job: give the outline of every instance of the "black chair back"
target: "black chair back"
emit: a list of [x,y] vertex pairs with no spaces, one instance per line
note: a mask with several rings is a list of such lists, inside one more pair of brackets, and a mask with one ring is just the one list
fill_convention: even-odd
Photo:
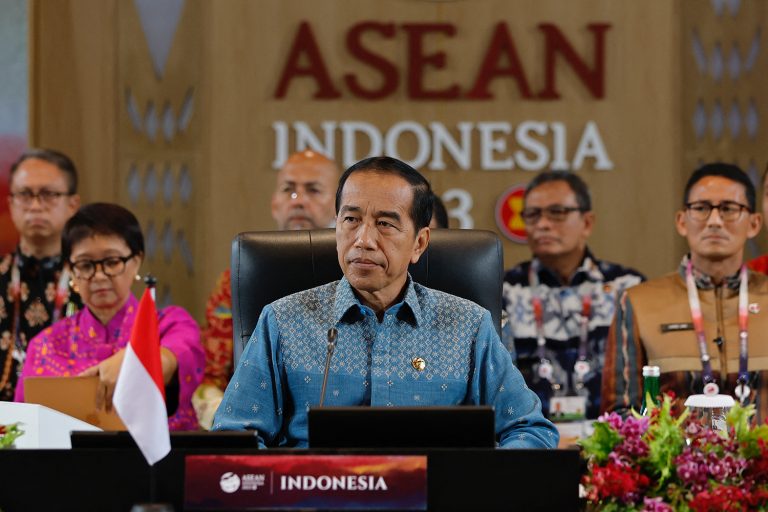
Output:
[[[335,234],[333,229],[308,231],[248,232],[238,234],[232,245],[231,265],[235,364],[239,358],[255,327],[263,307],[284,296],[340,279],[342,274],[337,257]],[[490,311],[497,331],[500,335],[503,267],[502,244],[494,232],[480,230],[432,229],[428,248],[416,264],[411,265],[409,270],[414,280],[420,284],[471,300]]]

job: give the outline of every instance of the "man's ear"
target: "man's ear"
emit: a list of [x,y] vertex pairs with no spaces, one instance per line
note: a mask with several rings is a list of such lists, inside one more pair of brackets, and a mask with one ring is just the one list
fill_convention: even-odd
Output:
[[411,264],[415,264],[426,250],[428,246],[430,237],[430,227],[425,227],[420,229],[414,241],[413,252],[410,260]]
[[585,238],[589,237],[593,230],[595,223],[595,215],[593,211],[588,211],[583,213],[584,226],[584,234]]
[[81,203],[81,199],[79,194],[74,194],[68,197],[68,201],[69,199],[70,216],[74,215],[80,207]]
[[687,237],[687,229],[686,216],[686,212],[681,210],[681,211],[676,212],[675,221],[675,226],[678,233],[680,235],[683,237]]
[[762,226],[763,219],[762,218],[762,214],[758,213],[750,214],[749,222],[748,237],[749,239],[753,238],[758,235]]

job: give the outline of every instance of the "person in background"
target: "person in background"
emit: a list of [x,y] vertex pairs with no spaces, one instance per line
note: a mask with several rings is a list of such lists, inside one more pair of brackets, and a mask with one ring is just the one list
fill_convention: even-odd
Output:
[[[768,254],[765,254],[751,260],[747,264],[750,270],[768,275]],[[768,179],[768,165],[767,165],[762,177],[761,184],[763,220],[768,219],[768,184],[766,183]]]
[[603,381],[603,411],[627,412],[632,406],[638,411],[642,401],[642,365],[658,366],[661,372],[660,381],[662,392],[671,391],[684,400],[690,394],[713,393],[731,394],[738,402],[757,405],[758,423],[765,421],[768,407],[768,276],[746,270],[743,259],[745,242],[759,234],[762,218],[756,211],[755,189],[749,177],[737,166],[723,163],[713,163],[702,166],[691,175],[685,187],[682,209],[676,214],[675,225],[679,234],[686,238],[690,253],[684,256],[676,271],[628,290],[622,298],[607,343]]
[[307,414],[310,406],[319,403],[327,348],[325,334],[331,325],[337,343],[329,371],[325,404],[329,406],[425,406],[466,404],[494,406],[497,440],[502,448],[549,448],[557,446],[558,436],[555,427],[542,416],[538,398],[527,387],[495,331],[490,313],[472,302],[413,283],[407,266],[418,261],[429,244],[433,197],[428,181],[409,165],[389,157],[374,157],[356,163],[341,176],[336,195],[336,238],[339,263],[344,275],[343,279],[282,298],[265,307],[214,418],[214,430],[256,430],[262,446],[307,447]]
[[588,186],[577,175],[566,171],[549,171],[537,175],[526,187],[522,214],[533,259],[519,264],[506,273],[503,288],[503,300],[508,320],[503,330],[504,341],[511,353],[516,353],[518,367],[529,385],[541,399],[543,411],[555,421],[559,413],[573,420],[575,416],[596,418],[599,413],[602,366],[606,335],[613,319],[617,299],[624,290],[643,281],[644,277],[633,269],[597,259],[586,246],[595,222]]
[[80,306],[80,299],[69,287],[69,278],[63,270],[63,261],[61,255],[61,234],[64,224],[78,209],[80,201],[77,191],[77,172],[74,164],[65,154],[49,149],[30,149],[23,153],[10,168],[10,181],[8,201],[12,219],[19,234],[19,243],[15,251],[0,258],[0,400],[13,401],[17,381],[23,366],[29,340],[54,321]]
[[[335,219],[334,204],[334,195],[340,170],[333,161],[316,152],[308,150],[292,154],[277,175],[276,184],[271,203],[271,212],[278,229],[285,230],[319,229],[332,227]],[[231,283],[230,268],[219,276],[215,287],[206,304],[206,324],[201,333],[207,361],[204,379],[194,395],[193,401],[201,426],[210,429],[214,414],[232,374],[233,340]]]
[[[62,237],[62,256],[72,275],[85,307],[71,317],[62,319],[43,331],[30,341],[22,374],[14,396],[17,401],[24,401],[24,378],[34,376],[98,376],[100,382],[96,399],[98,408],[112,410],[112,397],[137,310],[138,301],[131,292],[131,285],[137,280],[144,253],[143,235],[136,217],[123,207],[114,204],[94,203],[82,207],[65,225]],[[191,395],[202,379],[205,359],[196,322],[184,309],[173,305],[158,311],[161,359],[169,412],[169,427],[173,430],[196,430],[198,424],[191,402]]]

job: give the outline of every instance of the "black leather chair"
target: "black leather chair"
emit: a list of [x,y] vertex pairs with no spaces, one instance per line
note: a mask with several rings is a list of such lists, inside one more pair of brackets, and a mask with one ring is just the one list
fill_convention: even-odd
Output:
[[[309,231],[247,232],[239,234],[233,241],[231,260],[231,277],[233,308],[234,357],[237,362],[255,327],[263,307],[284,296],[340,279],[342,274],[337,257],[335,234],[333,229]],[[416,264],[410,266],[410,273],[415,281],[425,286],[447,292],[473,301],[490,311],[496,328],[500,334],[501,294],[503,271],[502,246],[496,234],[490,231],[441,229],[432,231],[428,248]]]

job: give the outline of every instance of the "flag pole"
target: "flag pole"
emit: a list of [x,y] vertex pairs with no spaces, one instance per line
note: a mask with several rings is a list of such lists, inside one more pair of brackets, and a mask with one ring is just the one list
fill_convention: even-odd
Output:
[[[149,466],[150,472],[150,478],[149,501],[153,504],[157,502],[157,470],[156,468],[157,462]],[[143,280],[146,287],[149,291],[153,301],[156,305],[156,288],[157,280],[153,275],[148,273]]]

